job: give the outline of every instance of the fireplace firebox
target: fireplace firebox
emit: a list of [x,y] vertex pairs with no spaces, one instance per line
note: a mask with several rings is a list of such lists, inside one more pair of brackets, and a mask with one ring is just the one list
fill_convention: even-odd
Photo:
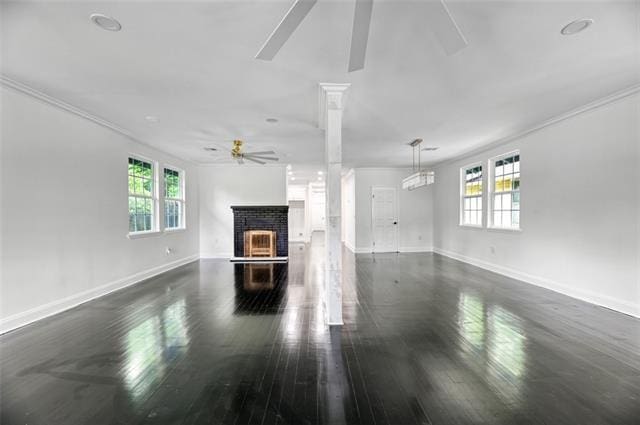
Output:
[[244,232],[244,257],[276,257],[276,232],[268,230],[249,230]]
[[234,217],[234,261],[247,261],[255,260],[259,261],[274,260],[286,260],[288,255],[288,206],[231,206]]

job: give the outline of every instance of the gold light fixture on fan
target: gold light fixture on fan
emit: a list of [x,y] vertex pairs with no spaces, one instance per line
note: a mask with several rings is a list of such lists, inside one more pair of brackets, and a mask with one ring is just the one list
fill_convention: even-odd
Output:
[[244,164],[245,159],[249,161],[257,163],[263,165],[267,163],[264,161],[278,161],[279,158],[270,155],[275,155],[275,151],[248,152],[243,152],[243,140],[233,140],[233,147],[230,152],[233,159],[237,160],[238,164]]

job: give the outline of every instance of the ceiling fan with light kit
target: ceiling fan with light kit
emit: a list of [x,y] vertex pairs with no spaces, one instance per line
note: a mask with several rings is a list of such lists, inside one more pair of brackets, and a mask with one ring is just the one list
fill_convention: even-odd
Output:
[[[428,20],[430,28],[434,33],[444,51],[448,55],[453,55],[467,46],[467,40],[451,14],[444,0],[431,0],[426,2],[429,6]],[[318,0],[295,0],[290,8],[263,45],[254,58],[271,61],[287,41],[316,3]],[[373,0],[355,0],[355,7],[349,59],[348,72],[360,70],[364,68],[373,4]]]
[[[264,166],[269,161],[275,162],[280,160],[275,156],[275,152],[271,150],[267,151],[249,152],[243,152],[243,146],[244,142],[237,139],[233,141],[233,147],[230,149],[223,148],[231,154],[231,158],[241,165],[245,163],[245,160],[259,164]],[[205,150],[214,152],[218,150],[217,148],[207,147]]]

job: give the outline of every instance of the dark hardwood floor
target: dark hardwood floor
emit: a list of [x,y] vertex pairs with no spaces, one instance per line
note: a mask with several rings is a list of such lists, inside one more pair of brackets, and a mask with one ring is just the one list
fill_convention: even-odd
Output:
[[345,255],[345,326],[326,328],[321,305],[322,247],[316,242],[310,246],[292,245],[289,265],[247,266],[209,259],[188,265],[1,337],[1,424],[296,424],[640,424],[640,320],[600,308],[433,254]]

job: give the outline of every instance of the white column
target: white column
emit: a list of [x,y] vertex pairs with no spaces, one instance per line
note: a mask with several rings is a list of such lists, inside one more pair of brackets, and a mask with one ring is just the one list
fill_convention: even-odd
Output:
[[325,276],[324,301],[327,321],[329,325],[342,325],[342,255],[341,232],[341,181],[342,159],[342,117],[345,93],[350,84],[334,84],[320,83],[320,115],[319,124],[325,131],[325,150],[327,166],[326,171],[326,215],[325,248],[326,252],[325,263]]

